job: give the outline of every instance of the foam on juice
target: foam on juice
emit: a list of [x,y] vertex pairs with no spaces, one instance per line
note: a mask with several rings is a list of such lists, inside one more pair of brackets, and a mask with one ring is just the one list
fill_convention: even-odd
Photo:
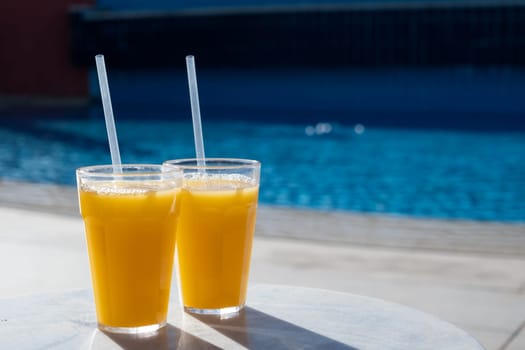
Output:
[[185,187],[193,191],[195,190],[212,191],[235,190],[256,187],[256,180],[247,176],[239,174],[219,174],[197,173],[193,173],[191,174],[185,174],[183,182]]
[[160,192],[174,189],[180,187],[179,182],[175,181],[168,181],[164,180],[162,181],[148,181],[150,182],[142,181],[107,181],[103,182],[99,181],[94,182],[85,181],[80,185],[81,191],[96,193],[100,195],[144,195],[153,192]]

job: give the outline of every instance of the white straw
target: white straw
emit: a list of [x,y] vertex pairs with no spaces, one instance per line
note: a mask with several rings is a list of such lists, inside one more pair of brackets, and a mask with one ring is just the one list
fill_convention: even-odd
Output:
[[197,166],[205,166],[205,158],[201,119],[199,101],[197,82],[195,65],[194,56],[188,55],[186,59],[188,82],[190,94],[190,98],[192,117],[193,123],[195,146],[196,150]]
[[109,88],[105,64],[103,55],[99,54],[95,56],[95,57],[101,95],[109,143],[112,163],[115,167],[116,165],[115,172],[121,172],[120,165],[121,167],[121,162],[116,131],[114,119]]

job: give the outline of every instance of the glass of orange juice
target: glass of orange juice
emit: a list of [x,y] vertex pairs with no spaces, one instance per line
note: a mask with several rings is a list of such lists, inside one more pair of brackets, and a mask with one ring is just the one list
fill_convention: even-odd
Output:
[[141,333],[154,332],[166,324],[175,246],[177,220],[179,215],[179,199],[182,180],[181,170],[169,166],[137,164],[116,166],[106,165],[77,168],[77,181],[81,214],[84,220],[98,325],[104,331],[123,333]]
[[184,309],[190,312],[204,314],[225,314],[240,311],[245,304],[256,215],[260,174],[260,165],[259,161],[240,159],[206,158],[205,165],[195,159],[172,160],[164,162],[183,171],[183,183],[180,195],[181,210],[177,231],[177,249],[180,279],[179,283]]

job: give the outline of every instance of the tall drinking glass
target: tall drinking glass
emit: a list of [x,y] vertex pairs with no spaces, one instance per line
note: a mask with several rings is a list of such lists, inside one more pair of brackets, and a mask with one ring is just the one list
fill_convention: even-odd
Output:
[[80,168],[76,172],[81,215],[84,219],[94,295],[99,328],[106,331],[122,333],[139,333],[155,331],[166,324],[167,313],[172,273],[179,205],[178,201],[182,179],[180,170],[167,166],[142,164],[113,166],[105,165]]
[[252,243],[255,225],[260,173],[260,163],[254,160],[207,158],[204,165],[198,163],[196,159],[171,160],[164,163],[183,170],[183,183],[180,197],[181,211],[178,227],[177,245],[182,302],[186,311],[203,314],[223,314],[240,311],[245,303],[249,273]]

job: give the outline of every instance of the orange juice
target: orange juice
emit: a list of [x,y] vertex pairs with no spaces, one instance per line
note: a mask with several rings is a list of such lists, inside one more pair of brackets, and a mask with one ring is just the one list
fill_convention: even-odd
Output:
[[244,178],[215,175],[202,180],[197,177],[186,179],[181,192],[181,212],[178,229],[177,245],[183,304],[187,309],[223,309],[235,307],[241,307],[245,304],[253,236],[256,217],[258,186]]
[[166,320],[173,264],[178,207],[179,188],[157,188],[144,183],[130,183],[100,182],[87,186],[79,186],[80,208],[85,225],[94,294],[98,321],[102,326],[113,327],[140,327],[162,323]]

